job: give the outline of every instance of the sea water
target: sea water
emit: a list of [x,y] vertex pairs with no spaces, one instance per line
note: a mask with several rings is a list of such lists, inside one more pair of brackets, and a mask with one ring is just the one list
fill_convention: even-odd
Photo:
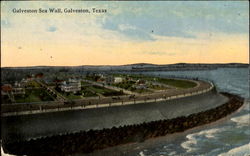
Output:
[[206,126],[206,128],[202,128],[199,130],[194,130],[187,134],[181,135],[170,141],[166,139],[166,142],[162,141],[156,145],[148,145],[144,148],[140,146],[140,151],[133,153],[133,155],[146,156],[159,156],[182,155],[187,156],[191,155],[208,156],[250,156],[250,120],[249,97],[249,68],[220,68],[216,70],[199,71],[157,72],[147,72],[148,75],[169,76],[185,77],[205,79],[213,81],[218,91],[233,93],[245,98],[244,106],[240,110],[224,120],[214,125]]

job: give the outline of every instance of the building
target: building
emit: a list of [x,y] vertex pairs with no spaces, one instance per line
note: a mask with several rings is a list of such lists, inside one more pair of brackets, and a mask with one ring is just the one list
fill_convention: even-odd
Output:
[[6,84],[2,86],[1,87],[1,95],[6,95],[12,91],[12,86],[10,84]]
[[35,78],[38,79],[42,79],[44,75],[42,74],[44,73],[39,73],[35,75]]
[[142,84],[146,84],[146,81],[142,79],[138,79],[136,82],[136,84],[141,85]]
[[25,94],[25,89],[23,88],[13,88],[12,91],[13,94],[16,95],[21,95]]
[[21,81],[22,82],[17,82],[17,80],[14,84],[13,88],[12,89],[12,93],[18,95],[22,94],[20,95],[25,94],[25,88],[24,90],[25,82]]
[[121,77],[114,77],[114,83],[119,83],[123,82],[123,78]]
[[65,80],[60,87],[62,91],[67,92],[71,92],[75,93],[81,90],[81,81],[79,80],[70,78],[67,83]]

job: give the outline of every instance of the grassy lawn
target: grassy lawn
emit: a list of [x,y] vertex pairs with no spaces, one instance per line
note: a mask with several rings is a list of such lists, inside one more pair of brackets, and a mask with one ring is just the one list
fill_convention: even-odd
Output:
[[[150,76],[142,75],[130,75],[128,76],[136,80],[141,79],[149,81],[154,81],[168,85],[173,86],[179,88],[192,88],[196,86],[196,83],[190,81],[180,80],[173,79],[163,78],[154,77]],[[154,89],[153,87],[152,89]]]
[[27,87],[35,87],[36,88],[41,87],[41,85],[34,81],[31,81],[27,82]]
[[189,81],[181,80],[171,79],[157,78],[157,81],[164,84],[172,86],[179,88],[192,88],[196,86],[196,83]]
[[120,92],[113,90],[98,86],[90,86],[87,88],[93,91],[93,92],[101,94],[105,96],[114,96],[125,95],[121,92]]
[[45,91],[41,89],[26,89],[26,91],[25,95],[14,95],[15,100],[17,103],[32,102],[48,101],[52,101],[53,100],[49,94]]
[[89,85],[90,83],[82,81],[81,80],[81,85],[84,86],[85,85]]
[[75,93],[71,93],[59,92],[68,99],[72,100],[75,99],[81,99],[85,97],[93,97],[98,95],[88,90],[84,89],[83,88],[80,92],[73,94]]
[[88,90],[81,90],[83,91],[81,92],[85,94],[82,96],[87,97],[91,97],[96,96],[98,95]]
[[165,90],[169,88],[163,86],[157,85],[151,85],[147,86],[151,89],[158,90]]
[[72,100],[75,99],[80,99],[83,97],[80,95],[76,95],[72,93],[67,94],[69,93],[67,93],[62,94],[68,99]]
[[114,86],[128,90],[131,90],[133,85],[136,83],[133,81],[125,81],[121,83],[113,84]]

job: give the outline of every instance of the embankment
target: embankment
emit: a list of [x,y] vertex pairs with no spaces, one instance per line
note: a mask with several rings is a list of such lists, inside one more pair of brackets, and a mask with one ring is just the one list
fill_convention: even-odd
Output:
[[96,130],[100,130],[106,128],[118,127],[121,126],[139,124],[145,122],[150,122],[159,120],[172,119],[181,116],[186,116],[211,109],[221,105],[227,102],[228,98],[218,93],[214,90],[197,95],[162,101],[142,103],[138,104],[123,105],[108,107],[102,107],[98,108],[77,110],[53,112],[40,114],[34,114],[13,116],[1,117],[1,123],[2,139],[15,141],[18,140],[26,140],[36,138],[83,131],[87,131],[91,129]]
[[88,153],[96,150],[114,146],[122,144],[135,142],[142,141],[146,139],[165,135],[177,132],[181,132],[187,129],[206,124],[217,120],[235,111],[243,105],[243,99],[238,96],[226,93],[222,94],[229,99],[224,104],[202,111],[185,116],[180,116],[175,118],[169,119],[163,119],[156,121],[145,122],[143,123],[117,127],[100,129],[94,130],[83,131],[72,134],[57,135],[49,137],[45,137],[37,139],[33,139],[28,141],[23,140],[23,141],[8,142],[7,140],[3,140],[3,147],[6,152],[18,155],[62,155],[69,155],[77,153]]

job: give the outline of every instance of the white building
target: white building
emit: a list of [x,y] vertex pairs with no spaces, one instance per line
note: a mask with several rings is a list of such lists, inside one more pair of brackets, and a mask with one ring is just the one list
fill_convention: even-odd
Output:
[[25,89],[23,88],[13,88],[12,91],[13,94],[18,95],[16,94],[20,95],[21,93],[21,95],[25,94]]
[[81,81],[76,79],[69,79],[69,80],[68,82],[64,81],[62,85],[60,87],[62,91],[67,92],[71,92],[76,93],[76,92],[81,90]]
[[21,81],[20,83],[16,81],[12,90],[12,93],[17,95],[17,94],[21,95],[19,94],[25,94],[25,90],[24,87],[25,83]]
[[122,77],[114,77],[114,83],[120,83],[124,80],[123,79]]

